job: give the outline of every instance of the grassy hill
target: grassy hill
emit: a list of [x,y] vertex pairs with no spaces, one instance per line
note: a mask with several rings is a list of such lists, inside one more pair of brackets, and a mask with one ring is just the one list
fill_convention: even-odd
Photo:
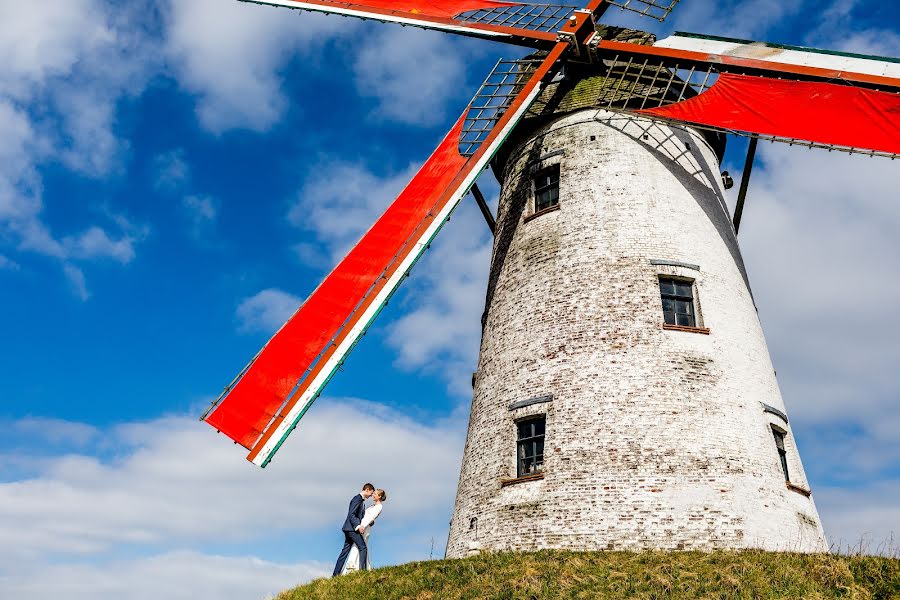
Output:
[[900,599],[900,560],[882,557],[790,554],[756,551],[703,553],[699,552],[579,552],[544,551],[535,553],[504,553],[483,555],[461,560],[419,562],[331,579],[320,579],[280,594],[276,600],[324,599],[381,600],[406,599],[427,600],[492,599],[523,600],[565,598],[682,598],[813,599],[836,598],[867,599]]

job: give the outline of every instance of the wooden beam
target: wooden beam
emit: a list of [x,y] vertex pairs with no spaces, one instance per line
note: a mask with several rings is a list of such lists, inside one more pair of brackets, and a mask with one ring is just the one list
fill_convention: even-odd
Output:
[[470,190],[493,236],[496,232],[496,222],[486,201],[477,184],[473,184]]
[[744,167],[733,219],[733,224],[736,236],[739,230],[741,220],[750,178],[758,143],[758,136],[751,136]]

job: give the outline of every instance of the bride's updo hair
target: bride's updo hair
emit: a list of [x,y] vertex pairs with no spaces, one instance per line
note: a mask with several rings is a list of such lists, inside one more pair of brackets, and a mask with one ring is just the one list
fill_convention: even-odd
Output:
[[387,496],[385,490],[381,489],[376,489],[375,492],[378,496],[381,502],[387,501],[386,500]]

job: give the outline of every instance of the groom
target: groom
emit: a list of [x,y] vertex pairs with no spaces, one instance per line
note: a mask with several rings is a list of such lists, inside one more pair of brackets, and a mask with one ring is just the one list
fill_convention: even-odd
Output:
[[373,484],[367,483],[362,486],[362,491],[351,499],[347,517],[342,527],[345,539],[345,543],[337,560],[333,576],[339,576],[354,544],[358,547],[360,570],[366,570],[367,560],[367,548],[366,543],[359,529],[365,511],[364,502],[371,497],[375,490]]

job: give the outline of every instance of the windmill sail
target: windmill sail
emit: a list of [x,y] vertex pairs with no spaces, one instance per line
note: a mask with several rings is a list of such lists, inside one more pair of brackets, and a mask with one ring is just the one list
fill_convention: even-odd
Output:
[[[610,94],[606,109],[638,112],[646,116],[732,133],[812,146],[890,156],[900,156],[900,61],[799,49],[770,48],[765,45],[715,41],[713,45],[706,46],[707,39],[684,38],[674,42],[668,38],[651,46],[604,40],[597,45],[597,57],[602,61],[604,76],[628,97],[627,102],[616,102],[621,94]],[[727,54],[711,54],[709,50],[722,50]]]
[[706,91],[697,96],[674,104],[638,111],[646,115],[761,136],[780,141],[804,140],[819,146],[854,149],[889,155],[900,155],[900,95],[832,83],[791,81],[725,73]]
[[511,94],[502,115],[495,122],[489,133],[474,146],[465,144],[472,153],[461,151],[460,144],[470,111],[465,112],[406,188],[359,242],[266,345],[204,418],[210,425],[250,450],[248,459],[262,467],[266,465],[383,307],[518,121],[539,93],[544,80],[551,72],[567,45],[561,42],[536,68],[530,66],[523,71],[526,81]]

